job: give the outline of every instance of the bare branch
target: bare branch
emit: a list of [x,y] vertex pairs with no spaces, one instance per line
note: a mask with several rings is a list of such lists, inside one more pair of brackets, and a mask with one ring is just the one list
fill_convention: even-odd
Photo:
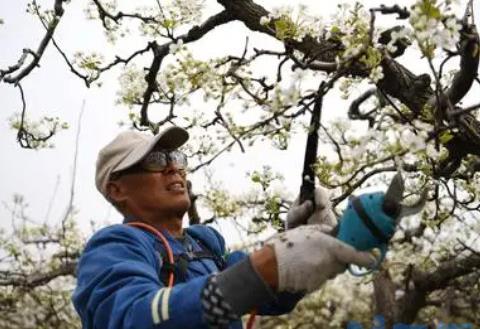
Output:
[[[151,49],[153,50],[154,56],[153,60],[145,79],[148,84],[143,96],[143,101],[140,112],[141,118],[139,123],[143,126],[153,126],[149,119],[147,110],[150,103],[150,100],[154,92],[158,90],[156,80],[157,75],[164,57],[169,54],[169,47],[174,41],[159,46],[156,42],[151,42]],[[230,22],[233,18],[228,12],[224,11],[212,16],[199,26],[196,26],[191,29],[185,34],[179,37],[178,40],[182,40],[184,44],[198,40],[211,30],[220,25]]]
[[380,12],[385,15],[390,14],[396,14],[398,15],[397,19],[406,19],[410,17],[410,14],[409,9],[408,11],[406,7],[401,8],[400,6],[396,5],[390,6],[386,6],[382,4],[379,8],[372,8],[371,10]]
[[369,127],[372,127],[374,122],[374,118],[368,114],[370,114],[371,113],[363,114],[360,111],[360,105],[372,96],[376,94],[376,88],[371,88],[366,91],[352,102],[349,108],[348,113],[349,118],[353,120],[368,120],[369,124]]
[[93,0],[97,8],[98,13],[103,25],[106,30],[110,30],[106,21],[107,18],[112,20],[117,24],[124,18],[131,18],[138,19],[145,23],[154,22],[158,23],[155,17],[151,16],[143,16],[139,14],[132,14],[120,12],[113,14],[107,11],[105,7],[101,4],[100,0]]
[[433,270],[424,272],[418,270],[414,270],[413,275],[413,280],[417,288],[424,291],[429,292],[439,289],[445,288],[450,281],[478,270],[480,266],[480,256],[477,254],[472,254],[461,259],[454,258],[441,264]]
[[473,84],[474,80],[478,73],[479,61],[479,55],[480,39],[475,25],[465,26],[461,32],[460,49],[461,60],[460,61],[460,69],[455,75],[453,80],[450,86],[445,93],[450,101],[453,105],[457,104],[466,94],[470,89]]
[[[3,81],[13,84],[17,84],[26,76],[36,67],[38,66],[41,58],[50,41],[53,37],[56,28],[64,12],[62,5],[63,0],[55,0],[54,7],[54,13],[55,15],[49,25],[46,33],[39,45],[36,52],[28,51],[29,53],[33,55],[33,59],[23,70],[19,72],[14,76],[4,76]],[[24,59],[23,57],[25,53],[25,50],[19,62],[18,69],[22,66]],[[35,1],[34,3],[35,7],[36,5]]]
[[34,288],[40,286],[46,285],[53,280],[59,277],[66,276],[75,276],[75,270],[77,265],[77,261],[71,261],[67,262],[64,262],[57,268],[47,272],[35,272],[26,274],[24,273],[13,273],[8,271],[4,271],[0,272],[0,286],[9,286],[29,288]]
[[468,113],[479,110],[480,108],[480,103],[478,104],[472,105],[468,107],[454,111],[450,114],[453,117],[459,115]]
[[26,127],[26,102],[24,92],[21,84],[17,81],[16,85],[20,92],[22,104],[21,118],[20,123],[17,134],[17,140],[22,148],[32,149],[34,148],[33,144],[40,142],[45,142],[51,138],[54,134],[56,130],[56,123],[54,126],[46,135],[42,136],[37,136],[30,131]]

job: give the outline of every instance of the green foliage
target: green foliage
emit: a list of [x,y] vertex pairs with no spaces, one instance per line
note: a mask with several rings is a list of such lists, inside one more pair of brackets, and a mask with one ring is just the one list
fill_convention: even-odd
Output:
[[454,136],[451,131],[445,131],[440,134],[439,139],[440,143],[445,144],[449,142]]
[[276,35],[280,40],[291,39],[295,38],[297,36],[298,32],[297,28],[295,24],[290,18],[286,16],[283,16],[278,19],[276,19],[274,23],[275,27]]
[[417,3],[418,9],[419,7],[421,13],[426,15],[427,16],[432,18],[439,19],[442,17],[440,10],[441,9],[437,7],[437,1],[435,0],[422,0],[418,5]]

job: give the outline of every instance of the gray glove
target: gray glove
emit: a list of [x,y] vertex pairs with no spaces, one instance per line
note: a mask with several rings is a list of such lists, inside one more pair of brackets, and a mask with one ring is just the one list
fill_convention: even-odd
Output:
[[320,225],[306,225],[275,235],[265,243],[273,246],[277,260],[278,268],[278,290],[292,292],[311,292],[317,289],[326,281],[334,277],[345,270],[348,264],[353,264],[365,267],[371,267],[375,265],[376,261],[375,257],[369,253],[357,251],[352,247],[325,233]]
[[306,200],[303,204],[299,205],[299,197],[296,198],[289,210],[287,214],[286,227],[288,230],[304,224],[316,224],[328,226],[332,228],[337,224],[337,220],[332,210],[328,192],[324,187],[317,187],[314,192],[315,204],[315,209],[313,209],[312,200]]

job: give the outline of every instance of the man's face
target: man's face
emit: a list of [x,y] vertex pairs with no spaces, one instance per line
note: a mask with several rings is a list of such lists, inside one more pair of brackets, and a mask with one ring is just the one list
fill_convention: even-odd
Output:
[[[129,169],[110,182],[110,188],[111,196],[114,201],[123,203],[129,209],[125,209],[134,214],[144,214],[155,215],[160,221],[162,217],[168,217],[173,216],[182,217],[188,209],[190,205],[190,199],[188,193],[185,171],[184,165],[174,161],[169,161],[167,165],[155,168],[155,164],[147,161],[137,165],[133,168]],[[154,155],[154,161],[158,160]]]

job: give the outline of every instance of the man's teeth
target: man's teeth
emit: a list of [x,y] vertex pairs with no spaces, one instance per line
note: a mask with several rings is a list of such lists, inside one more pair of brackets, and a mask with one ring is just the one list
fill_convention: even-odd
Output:
[[176,183],[169,185],[168,190],[176,191],[183,190],[184,188],[182,184],[180,183]]

